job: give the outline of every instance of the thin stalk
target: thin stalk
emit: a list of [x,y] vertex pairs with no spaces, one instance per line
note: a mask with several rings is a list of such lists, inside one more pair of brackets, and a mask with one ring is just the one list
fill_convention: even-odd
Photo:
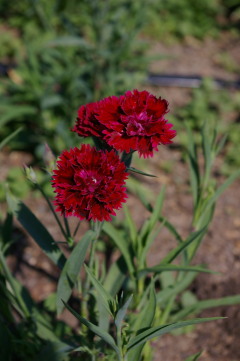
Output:
[[71,237],[71,232],[69,226],[68,220],[64,215],[63,219],[64,217],[64,221],[66,232],[68,239],[72,238]]
[[46,201],[56,221],[63,235],[66,240],[67,242],[68,240],[68,236],[65,231],[52,205],[52,204],[47,196],[41,187],[38,183],[35,183],[36,186],[38,190],[39,190]]
[[144,289],[145,277],[142,277],[137,280],[137,293],[135,299],[136,305],[138,305],[140,303],[142,296],[144,292]]
[[79,221],[73,233],[73,239],[75,237],[80,226],[81,222],[82,221]]
[[168,318],[171,312],[172,308],[173,305],[176,297],[176,295],[172,295],[169,299],[167,304],[165,308],[161,317],[159,325],[165,325],[163,324],[167,323]]
[[122,350],[122,341],[121,328],[121,324],[118,328],[117,326],[117,345],[121,353],[119,356],[119,359],[120,361],[124,361],[124,356]]
[[[99,237],[103,224],[103,222],[94,222],[92,228],[96,233],[96,237],[93,240],[91,244],[89,260],[89,267],[92,271],[94,264],[95,253],[97,241]],[[85,317],[89,316],[88,315],[87,307],[89,299],[90,277],[86,273],[86,278],[84,284],[83,282],[82,302],[81,307],[82,315]]]

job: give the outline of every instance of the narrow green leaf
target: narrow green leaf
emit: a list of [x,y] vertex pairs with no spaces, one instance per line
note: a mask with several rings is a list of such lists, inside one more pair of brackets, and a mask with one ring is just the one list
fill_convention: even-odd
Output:
[[175,329],[181,328],[190,325],[192,325],[222,319],[226,318],[224,317],[214,317],[212,318],[205,318],[195,319],[168,324],[161,326],[150,328],[149,329],[144,331],[136,336],[130,339],[129,344],[128,342],[127,349],[128,351],[144,343],[153,338],[161,336],[174,330]]
[[107,292],[103,286],[96,278],[91,271],[87,266],[88,265],[84,265],[86,271],[89,277],[91,282],[95,288],[99,297],[98,301],[101,300],[101,302],[111,316],[112,314],[112,312],[109,306],[109,305],[114,303],[114,300],[112,296]]
[[65,361],[67,358],[67,354],[72,351],[74,350],[73,346],[68,345],[60,341],[56,342],[51,341],[47,340],[41,348],[39,352],[36,357],[33,361],[43,361],[41,360],[48,361]]
[[159,221],[163,223],[166,228],[173,234],[177,241],[181,243],[182,241],[183,243],[183,240],[179,233],[178,233],[176,229],[171,222],[170,222],[164,217],[160,216],[159,219]]
[[159,217],[161,214],[161,212],[163,204],[165,192],[165,186],[163,186],[159,194],[155,203],[153,211],[151,215],[149,224],[149,228],[151,231],[159,219]]
[[[108,293],[114,298],[122,286],[127,276],[128,270],[126,263],[122,255],[110,266],[103,283],[103,286]],[[107,312],[105,307],[101,307],[101,312],[99,309],[99,327],[100,327],[105,330],[108,330],[109,324],[109,317],[108,312]]]
[[37,110],[35,107],[30,106],[16,105],[17,104],[13,105],[15,106],[9,105],[4,109],[0,109],[0,111],[4,112],[4,113],[0,115],[0,127],[1,127],[10,121],[15,120],[20,120],[18,119],[26,115],[32,115],[36,114]]
[[121,327],[121,325],[125,317],[129,306],[132,300],[133,295],[130,295],[130,296],[126,302],[124,304],[118,311],[115,318],[115,323],[117,328],[120,329]]
[[157,177],[157,176],[150,174],[144,172],[137,169],[133,167],[129,167],[128,166],[127,171],[129,171],[140,174],[146,176],[153,177]]
[[126,278],[127,274],[127,266],[125,261],[124,260],[123,256],[120,256],[111,266],[107,273],[106,277],[104,281],[103,286],[111,295],[112,297],[116,297],[115,296],[122,286],[123,283]]
[[[183,242],[183,241],[180,235],[177,231],[176,229],[171,222],[170,222],[164,217],[160,215],[159,216],[159,220],[160,222],[164,222],[164,226],[172,233],[179,242]],[[142,189],[142,191],[138,191],[138,189],[135,193],[138,197],[139,199],[146,208],[148,211],[152,213],[154,210],[154,208],[149,202],[145,195],[145,193]],[[131,191],[133,188],[134,187],[131,187]]]
[[52,108],[59,105],[60,104],[64,102],[63,98],[59,95],[56,94],[50,95],[49,94],[43,97],[42,97],[40,106],[43,110],[45,109]]
[[112,347],[115,351],[120,358],[120,351],[111,335],[104,331],[99,327],[95,325],[83,317],[81,316],[66,303],[63,301],[64,304],[67,309],[82,323],[91,330],[94,334],[98,335],[98,336]]
[[[8,283],[6,283],[6,280],[3,274],[2,265],[1,266],[0,285],[1,305],[1,317],[3,321],[3,319],[7,322],[5,323],[14,324],[14,318],[13,311],[11,311],[15,308],[15,304],[17,304],[17,300],[16,299],[12,294]],[[1,265],[1,261],[0,259],[0,263]]]
[[59,341],[59,339],[57,335],[53,332],[52,326],[47,318],[42,315],[37,308],[38,307],[34,307],[32,311],[31,316],[32,317],[34,321],[36,334],[42,339],[45,340],[55,342]]
[[158,195],[153,211],[149,219],[146,220],[143,225],[141,229],[140,234],[138,238],[141,242],[138,242],[138,256],[137,254],[139,268],[145,267],[144,266],[146,261],[147,253],[152,244],[154,240],[157,236],[164,225],[163,222],[157,230],[153,233],[155,226],[160,216],[163,203],[165,188],[166,187],[162,187],[162,189]]
[[64,307],[63,301],[67,302],[71,295],[73,288],[78,276],[86,256],[87,250],[90,244],[96,236],[96,233],[89,229],[82,238],[77,244],[74,248],[70,256],[65,263],[64,267],[62,271],[58,282],[57,291],[57,297],[56,301],[57,307],[57,313],[60,314]]
[[126,183],[127,185],[127,187],[132,194],[135,194],[145,207],[148,209],[149,204],[149,200],[154,200],[155,195],[154,194],[150,187],[147,187],[133,177],[129,177],[131,178],[128,178]]
[[125,204],[124,206],[124,210],[126,222],[130,232],[130,236],[133,243],[134,245],[137,239],[138,234],[137,229],[130,212],[128,207]]
[[202,353],[203,352],[198,352],[200,353],[197,353],[188,357],[185,361],[197,361],[201,355]]
[[[154,288],[154,284],[152,281],[150,291],[149,298],[148,302],[146,302],[145,306],[139,314],[136,319],[136,321],[131,328],[132,329],[136,332],[138,333],[150,327],[151,327],[152,323],[153,322],[156,310],[156,296]],[[141,354],[141,353],[144,346],[143,344],[132,350],[130,350],[128,354],[128,359],[132,361],[139,361]]]
[[7,191],[7,200],[10,211],[13,213],[21,224],[45,253],[59,268],[63,268],[66,259],[61,251],[48,231],[43,225],[23,202],[17,200]]
[[162,229],[164,225],[163,222],[157,229],[154,233],[151,232],[147,237],[145,244],[141,249],[140,253],[139,251],[139,257],[138,255],[139,261],[139,265],[138,267],[140,268],[145,266],[147,257],[147,254],[151,246],[158,235]]
[[192,305],[184,308],[173,316],[173,319],[175,322],[192,314],[197,314],[201,312],[202,310],[207,309],[223,306],[228,306],[233,305],[240,304],[240,295],[232,295],[234,296],[229,296],[220,298],[204,300],[203,301],[199,301]]
[[31,311],[33,304],[32,300],[30,296],[26,290],[12,274],[10,271],[5,258],[2,252],[1,247],[0,249],[0,265],[1,271],[3,274],[9,285],[9,286],[10,287],[6,288],[6,293],[12,301],[11,304],[12,305],[18,310],[20,315],[24,317],[29,317],[31,313]]
[[132,327],[135,332],[139,332],[139,330],[149,327],[150,327],[153,321],[156,309],[156,294],[154,288],[154,282],[152,281],[150,285],[149,298],[149,299],[145,301],[145,305],[140,313],[136,319],[136,321]]
[[162,260],[160,264],[166,264],[170,263],[187,247],[195,240],[199,238],[201,236],[203,236],[206,230],[206,227],[205,227],[200,230],[195,232],[191,233],[187,240],[179,244],[176,248],[169,252],[167,256]]
[[188,272],[184,277],[173,286],[171,285],[167,288],[158,292],[157,295],[157,300],[158,304],[163,304],[171,297],[178,294],[186,289],[193,281],[196,278],[197,274],[196,272]]
[[[0,245],[2,242],[2,245],[7,247],[11,244],[13,227],[13,216],[12,214],[8,212],[5,220],[2,226],[0,224]],[[5,248],[4,246],[4,252],[2,253],[5,253]]]
[[132,273],[134,272],[133,261],[133,260],[131,256],[130,242],[129,242],[124,238],[120,232],[116,230],[112,224],[108,222],[105,222],[103,226],[103,231],[109,235],[114,242],[117,247],[121,252],[123,256],[128,267],[129,272]]
[[23,127],[20,127],[12,133],[0,142],[0,150],[16,136],[16,135],[22,131]]
[[148,273],[152,273],[156,274],[167,271],[175,271],[180,272],[178,271],[197,272],[202,272],[214,274],[219,274],[219,273],[202,267],[196,266],[186,266],[176,265],[166,264],[168,265],[162,264],[164,265],[158,265],[140,270],[138,272],[139,277],[142,277],[148,274]]
[[194,203],[195,207],[198,202],[199,193],[200,185],[200,173],[198,165],[198,161],[196,145],[194,142],[194,136],[192,131],[190,127],[186,124],[185,124],[187,129],[188,137],[188,160],[190,172],[190,179]]
[[203,213],[199,220],[199,224],[200,223],[202,222],[202,218],[205,216],[205,212],[212,206],[213,206],[217,199],[218,199],[228,186],[230,186],[232,182],[236,180],[240,175],[240,170],[237,170],[220,186],[209,200],[206,205]]
[[218,143],[216,144],[215,151],[215,155],[217,156],[221,151],[226,143],[228,135],[227,134],[223,136],[222,137]]
[[74,46],[86,48],[90,48],[93,46],[83,38],[76,36],[62,36],[50,41],[46,44],[49,47],[69,47]]
[[205,164],[205,173],[207,174],[211,173],[210,172],[212,161],[211,144],[209,131],[208,126],[206,121],[205,121],[201,129],[202,141],[202,145],[204,158]]

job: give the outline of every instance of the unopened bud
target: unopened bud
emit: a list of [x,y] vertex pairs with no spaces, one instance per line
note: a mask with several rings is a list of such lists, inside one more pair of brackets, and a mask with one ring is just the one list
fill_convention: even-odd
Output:
[[47,143],[45,143],[44,155],[43,156],[44,163],[46,167],[46,169],[51,175],[55,167],[55,165],[56,159],[51,149]]
[[24,165],[24,168],[27,179],[36,184],[37,182],[37,178],[36,174],[33,169],[33,168],[26,165]]

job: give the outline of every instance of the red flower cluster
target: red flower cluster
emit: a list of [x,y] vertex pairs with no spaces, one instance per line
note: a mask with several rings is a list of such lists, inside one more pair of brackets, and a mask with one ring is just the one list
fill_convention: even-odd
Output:
[[54,172],[52,184],[55,189],[56,196],[55,200],[56,210],[61,212],[65,216],[76,216],[81,219],[105,221],[111,220],[111,215],[115,215],[115,210],[121,208],[123,202],[125,202],[127,197],[124,185],[127,177],[126,168],[124,164],[113,150],[111,152],[103,151],[98,151],[88,145],[82,145],[80,149],[74,148],[69,151],[64,150],[57,162],[57,168]]
[[80,136],[92,136],[99,137],[112,147],[119,151],[124,151],[128,153],[131,151],[138,151],[139,155],[146,158],[153,156],[153,150],[158,150],[158,145],[163,144],[168,144],[172,143],[172,138],[176,136],[176,131],[172,129],[172,124],[167,121],[164,117],[168,110],[168,102],[164,99],[158,98],[146,91],[142,91],[134,90],[133,92],[128,91],[121,97],[112,96],[95,103],[90,103],[85,106],[80,107],[77,120],[73,131],[77,132]]
[[114,96],[108,97],[98,102],[86,104],[80,107],[78,111],[78,117],[73,131],[84,137],[90,136],[97,137],[106,148],[112,147],[112,151],[98,151],[88,145],[82,145],[81,149],[75,148],[62,153],[57,163],[57,168],[54,172],[52,183],[56,194],[55,202],[57,209],[65,216],[76,216],[81,219],[107,221],[111,220],[111,215],[115,215],[115,210],[120,208],[127,197],[124,185],[127,177],[126,166],[120,159],[115,150],[128,153],[132,151],[138,151],[139,155],[146,158],[153,156],[153,150],[157,151],[160,144],[170,144],[177,133],[164,117],[168,110],[168,101],[158,98],[146,91],[132,91],[128,91],[123,95],[118,97]]

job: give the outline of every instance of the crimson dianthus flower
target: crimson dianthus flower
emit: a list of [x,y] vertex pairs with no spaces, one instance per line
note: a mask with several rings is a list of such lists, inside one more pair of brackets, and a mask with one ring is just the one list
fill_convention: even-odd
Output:
[[167,121],[164,117],[168,110],[168,102],[164,99],[158,98],[146,91],[142,91],[134,90],[133,92],[127,91],[123,96],[117,97],[108,97],[99,102],[97,111],[94,117],[107,129],[103,129],[104,139],[109,145],[120,151],[124,151],[128,153],[131,151],[138,151],[139,155],[145,158],[153,156],[153,150],[158,150],[158,145],[163,144],[168,144],[172,143],[172,138],[176,136],[176,131],[172,129],[172,124]]
[[95,103],[89,103],[85,105],[82,105],[78,110],[78,115],[75,126],[72,130],[73,131],[75,132],[80,136],[86,137],[91,136],[100,137],[102,136],[102,132],[105,128],[95,117],[98,113],[98,102],[93,102]]
[[55,189],[56,196],[55,200],[56,210],[61,212],[65,216],[75,216],[81,219],[104,221],[102,220],[111,221],[111,215],[115,215],[115,210],[121,208],[123,202],[125,202],[127,197],[124,185],[127,177],[126,167],[114,150],[109,152],[105,151],[97,151],[96,149],[84,144],[80,149],[76,147],[68,151],[63,151],[57,162],[57,168],[54,172],[52,184]]

